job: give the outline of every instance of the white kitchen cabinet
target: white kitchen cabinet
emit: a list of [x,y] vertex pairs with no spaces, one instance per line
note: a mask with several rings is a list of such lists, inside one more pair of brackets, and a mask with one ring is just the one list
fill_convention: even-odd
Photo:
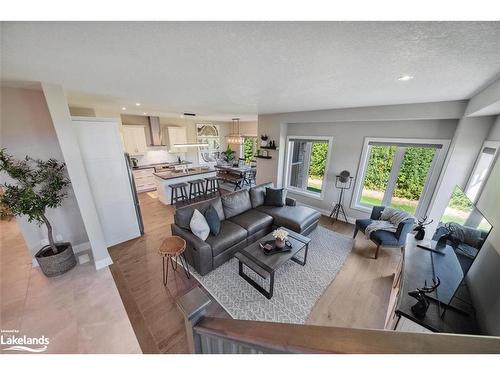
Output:
[[187,144],[187,135],[186,128],[182,127],[176,127],[168,126],[169,147],[169,151],[173,153],[185,152],[189,151],[184,147],[174,147],[175,144]]
[[154,168],[147,168],[145,169],[137,169],[133,171],[136,189],[138,193],[147,191],[151,191],[156,189],[156,185],[155,180],[153,173],[155,172]]
[[145,127],[141,125],[124,125],[122,128],[124,147],[127,152],[132,155],[144,154],[147,149],[147,145],[145,131]]

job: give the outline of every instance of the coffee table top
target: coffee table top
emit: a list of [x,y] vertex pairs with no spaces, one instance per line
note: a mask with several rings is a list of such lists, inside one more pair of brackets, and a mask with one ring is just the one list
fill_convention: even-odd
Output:
[[275,271],[301,250],[310,242],[310,238],[304,236],[289,229],[284,227],[278,228],[285,230],[289,233],[288,240],[292,245],[291,251],[273,254],[271,255],[265,255],[263,250],[259,244],[274,239],[271,233],[261,238],[243,249],[234,256],[260,275],[264,277],[263,273],[270,273]]

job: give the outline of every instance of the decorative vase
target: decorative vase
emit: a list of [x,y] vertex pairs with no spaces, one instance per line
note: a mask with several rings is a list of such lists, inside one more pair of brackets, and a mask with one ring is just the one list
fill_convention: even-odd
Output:
[[415,239],[418,240],[423,240],[425,236],[425,229],[419,229],[415,235]]
[[276,248],[280,248],[281,249],[285,247],[285,241],[284,239],[280,239],[276,238],[275,240],[275,244]]

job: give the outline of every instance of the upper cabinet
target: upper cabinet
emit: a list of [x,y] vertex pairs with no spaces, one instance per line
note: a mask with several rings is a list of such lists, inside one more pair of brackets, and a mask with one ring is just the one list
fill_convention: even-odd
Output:
[[184,147],[174,147],[175,144],[186,144],[187,142],[187,135],[186,128],[182,127],[177,127],[169,126],[168,129],[169,147],[169,151],[174,153],[185,152],[188,150]]
[[141,125],[124,125],[122,128],[123,139],[124,147],[126,152],[132,155],[144,154],[146,152],[147,146],[145,131],[145,127]]

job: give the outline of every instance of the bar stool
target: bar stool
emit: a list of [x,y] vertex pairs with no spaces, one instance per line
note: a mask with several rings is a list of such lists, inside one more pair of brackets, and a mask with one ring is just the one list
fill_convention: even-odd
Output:
[[169,262],[172,268],[176,273],[178,265],[179,260],[185,272],[188,279],[190,279],[190,273],[188,264],[184,252],[186,248],[186,243],[184,239],[180,237],[176,236],[170,236],[166,237],[160,246],[158,253],[162,258],[162,280],[164,285],[167,286]]
[[219,183],[219,178],[217,176],[205,178],[206,183],[205,188],[205,195],[209,195],[217,193],[219,194],[219,197],[221,195]]
[[171,191],[171,205],[172,205],[180,201],[180,202],[184,202],[188,200],[187,190],[186,192],[187,183],[183,182],[179,183],[170,185]]
[[190,201],[194,200],[199,197],[203,197],[205,195],[204,184],[204,180],[200,179],[196,179],[196,180],[189,181],[190,188],[189,189],[189,199]]

